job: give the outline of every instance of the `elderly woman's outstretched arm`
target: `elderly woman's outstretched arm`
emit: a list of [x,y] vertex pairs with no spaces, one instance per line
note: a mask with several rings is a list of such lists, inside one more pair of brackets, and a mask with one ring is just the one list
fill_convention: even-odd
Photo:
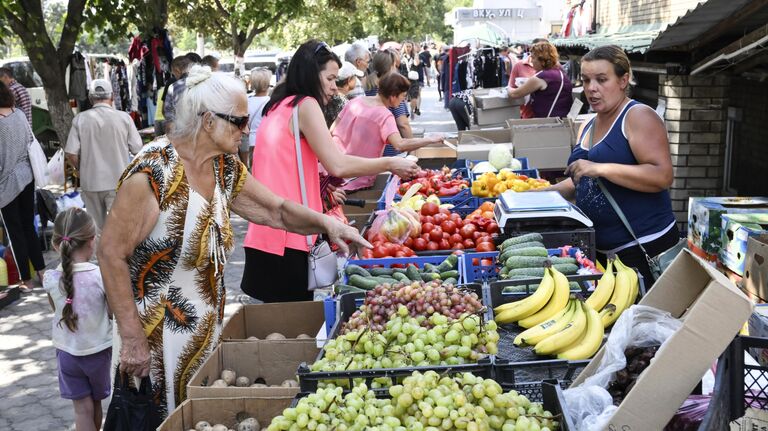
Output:
[[304,235],[322,233],[327,234],[330,240],[339,246],[343,253],[349,253],[348,241],[354,247],[372,247],[369,243],[361,237],[356,229],[342,223],[335,218],[329,217],[272,193],[268,188],[249,175],[241,191],[232,202],[232,211],[251,222]]
[[157,222],[160,212],[159,206],[149,185],[147,174],[136,173],[123,182],[108,215],[99,243],[98,258],[109,306],[114,313],[115,319],[121,339],[120,370],[128,374],[141,377],[149,375],[150,359],[150,350],[136,306],[129,272],[128,259],[140,243],[149,236]]

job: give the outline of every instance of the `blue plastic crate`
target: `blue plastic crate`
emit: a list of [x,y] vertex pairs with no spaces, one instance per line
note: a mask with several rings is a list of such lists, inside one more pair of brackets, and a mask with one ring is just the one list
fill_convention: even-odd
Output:
[[[485,281],[489,281],[496,278],[499,270],[497,263],[497,259],[500,253],[497,250],[492,252],[483,252],[465,253],[459,263],[459,270],[460,278],[466,283]],[[483,259],[491,259],[493,265],[489,266],[474,265],[472,262],[474,258]],[[561,256],[561,248],[552,248],[547,250],[550,256]],[[581,249],[573,247],[569,249],[569,256],[574,258]]]
[[[447,197],[440,197],[441,203],[446,204],[452,204],[458,206],[463,205],[476,199],[472,196],[468,185],[468,188],[463,190],[455,195]],[[377,210],[381,210],[385,209],[386,205],[385,197],[386,191],[393,180],[395,176],[390,176],[380,198],[377,202]],[[471,181],[468,175],[468,171],[463,167],[458,167],[454,175],[455,176],[461,175],[462,178],[468,180],[471,185]],[[401,200],[402,196],[396,193],[393,199],[396,202]]]
[[[531,178],[540,178],[538,169],[529,166],[528,158],[522,157],[517,159],[521,161],[522,169],[518,170],[513,170],[514,173],[520,175],[525,175]],[[473,181],[481,174],[475,174],[472,172],[472,168],[481,161],[466,160],[466,169],[468,176],[471,181]]]
[[[345,267],[350,264],[358,265],[364,268],[369,267],[379,267],[390,268],[394,265],[402,265],[406,266],[410,264],[416,265],[419,268],[423,268],[426,263],[438,265],[444,261],[449,255],[436,255],[434,256],[417,256],[397,258],[360,259],[355,260],[351,259],[345,263]],[[343,271],[341,284],[347,284],[348,280],[345,272]],[[461,263],[461,256],[460,258],[457,267],[460,273]],[[460,275],[458,282],[459,284],[463,284],[464,282]]]

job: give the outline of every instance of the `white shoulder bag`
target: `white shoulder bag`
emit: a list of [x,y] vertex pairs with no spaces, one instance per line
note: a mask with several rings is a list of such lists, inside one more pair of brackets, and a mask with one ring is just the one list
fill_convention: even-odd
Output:
[[41,188],[47,186],[49,182],[48,175],[48,161],[39,142],[34,135],[31,127],[27,127],[31,136],[31,140],[28,145],[28,156],[32,169],[36,188]]
[[[308,290],[312,291],[316,289],[330,286],[338,279],[338,267],[336,254],[331,249],[329,243],[318,236],[318,241],[313,245],[311,235],[307,235],[306,238],[309,251],[308,258]],[[301,190],[302,204],[309,208],[307,196],[300,140],[300,132],[298,120],[298,104],[293,109],[293,131],[295,139],[296,157]]]

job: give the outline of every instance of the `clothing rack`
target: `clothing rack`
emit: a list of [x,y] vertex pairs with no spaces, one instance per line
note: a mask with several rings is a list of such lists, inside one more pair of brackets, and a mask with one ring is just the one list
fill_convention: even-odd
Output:
[[478,52],[488,51],[492,51],[497,48],[491,47],[481,47],[483,48],[474,49],[467,53],[457,57],[458,60],[474,55]]

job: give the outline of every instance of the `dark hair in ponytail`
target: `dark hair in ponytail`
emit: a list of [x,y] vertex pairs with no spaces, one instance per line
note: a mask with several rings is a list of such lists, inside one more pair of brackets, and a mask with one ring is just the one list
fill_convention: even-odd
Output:
[[74,311],[72,303],[75,293],[73,282],[73,266],[72,253],[83,246],[96,235],[96,227],[92,217],[80,208],[70,208],[58,214],[55,220],[52,238],[52,246],[59,251],[63,271],[60,281],[60,288],[66,296],[67,300],[62,312],[62,318],[58,323],[59,327],[64,323],[69,330],[73,332],[77,330],[78,315]]

